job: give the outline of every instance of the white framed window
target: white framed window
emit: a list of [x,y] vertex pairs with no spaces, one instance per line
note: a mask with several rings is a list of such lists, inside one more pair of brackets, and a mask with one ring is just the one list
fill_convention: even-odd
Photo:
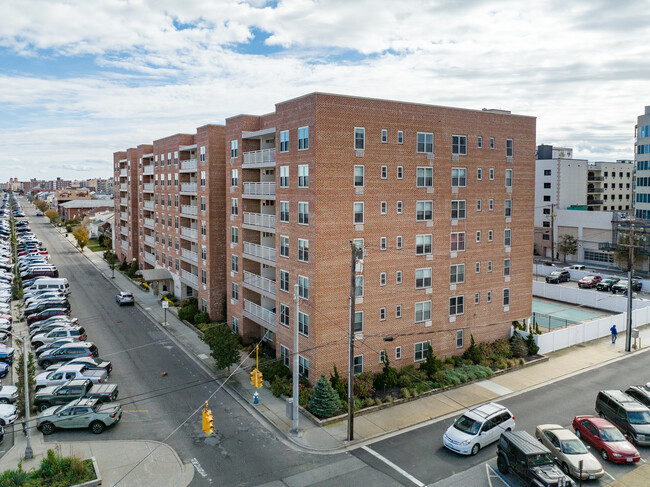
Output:
[[231,186],[234,187],[238,186],[238,169],[232,169],[231,172]]
[[354,362],[353,371],[354,375],[358,375],[363,373],[363,355],[359,355],[354,357]]
[[512,216],[512,200],[510,199],[506,199],[505,202],[505,217],[507,218]]
[[476,242],[479,243],[481,242],[481,231],[476,231]]
[[451,200],[451,220],[464,220],[466,217],[466,200]]
[[298,150],[307,150],[309,147],[309,127],[302,127],[298,128]]
[[280,256],[282,257],[289,258],[289,237],[287,236],[280,236]]
[[238,140],[231,140],[231,158],[235,158],[238,157]]
[[490,137],[490,148],[491,150],[495,149],[495,141],[494,137]]
[[416,235],[416,255],[425,255],[432,254],[432,234],[424,234],[420,235]]
[[479,305],[480,303],[480,293],[475,293],[475,305]]
[[511,229],[505,229],[504,232],[504,246],[507,247],[511,247]]
[[464,283],[465,273],[465,264],[450,265],[450,284],[459,284]]
[[380,321],[385,321],[386,319],[386,309],[385,307],[381,307],[380,310]]
[[307,380],[309,377],[309,360],[301,356],[299,356],[299,375],[306,378]]
[[353,330],[356,333],[363,333],[364,319],[364,312],[362,311],[355,311],[355,315],[354,319]]
[[[201,196],[200,199],[200,210],[204,212],[206,211],[206,198],[205,196]],[[171,226],[171,215],[169,215],[169,226]]]
[[404,137],[403,136],[403,131],[399,130],[397,133],[397,143],[399,144],[403,144]]
[[231,325],[233,333],[239,334],[239,320],[238,318],[233,316],[232,318]]
[[481,199],[477,199],[476,202],[476,211],[481,211],[482,209],[482,201]]
[[[201,258],[204,262],[207,258],[207,247],[204,245],[202,245],[201,248]],[[178,249],[178,245],[176,248]]]
[[387,202],[385,201],[381,201],[381,209],[380,211],[382,215],[388,214],[387,213]]
[[433,167],[418,167],[416,170],[416,187],[433,187]]
[[231,198],[231,215],[238,215],[238,199],[236,198]]
[[449,297],[449,312],[450,316],[456,316],[464,314],[464,296]]
[[403,179],[403,166],[398,166],[397,169],[397,179],[399,180]]
[[403,214],[403,202],[401,201],[397,201],[396,209],[396,213],[399,215]]
[[380,275],[380,286],[386,286],[387,280],[387,276],[386,272],[381,272]]
[[279,186],[282,188],[288,188],[289,186],[289,166],[280,166],[279,179]]
[[380,240],[380,249],[382,250],[386,250],[387,248],[387,238],[385,237],[381,237]]
[[381,132],[381,142],[383,143],[387,143],[388,141],[388,130],[386,129],[382,129]]
[[514,143],[513,139],[506,139],[506,156],[509,157],[513,157],[514,151]]
[[364,187],[365,166],[361,165],[355,165],[354,168],[354,187]]
[[429,321],[431,318],[431,301],[425,301],[421,302],[415,302],[415,322],[420,322]]
[[177,165],[178,163],[178,154],[180,154],[176,151],[175,153],[174,151],[174,164]]
[[364,295],[364,276],[362,275],[356,275],[355,278],[355,297],[363,297]]
[[385,166],[381,166],[381,179],[387,179],[387,166],[383,165]]
[[239,288],[238,284],[233,282],[231,288],[231,297],[234,301],[238,301],[239,295]]
[[464,344],[464,330],[461,329],[456,331],[456,348],[463,348]]
[[402,307],[401,305],[397,305],[396,308],[396,319],[400,319],[402,316]]
[[491,242],[493,241],[493,230],[489,230],[488,233],[488,241]]
[[483,147],[483,140],[482,136],[478,136],[477,139],[477,147],[480,149],[484,148]]
[[288,152],[289,150],[289,130],[283,130],[285,131],[280,131],[280,152]]
[[509,288],[505,288],[504,290],[503,288],[503,306],[509,306],[510,304],[510,290]]
[[482,168],[477,168],[477,180],[482,180]]
[[231,271],[237,273],[238,273],[239,268],[238,261],[238,255],[233,254],[232,256],[231,254]]
[[381,350],[380,353],[380,364],[382,364],[386,362],[386,352],[385,350]]
[[282,362],[285,367],[290,367],[291,359],[291,355],[289,350],[286,346],[282,345],[280,345],[281,358]]
[[403,245],[403,237],[401,236],[397,236],[396,239],[396,248],[398,249],[402,249]]
[[465,232],[452,232],[450,235],[450,251],[454,252],[465,251]]
[[309,223],[309,203],[307,202],[299,202],[298,205],[298,224],[301,225],[308,225]]
[[200,162],[205,162],[206,149],[205,146],[201,146],[203,147],[200,147]]
[[309,240],[305,239],[298,239],[298,261],[303,262],[309,262]]
[[238,227],[233,226],[232,228],[231,226],[231,243],[233,244],[237,244],[238,242]]
[[308,299],[309,295],[309,278],[304,276],[299,275],[298,277],[299,291],[299,297],[304,299]]
[[490,291],[488,291],[487,294],[487,302],[490,303],[491,303],[492,292]]
[[453,187],[466,187],[466,168],[452,168],[451,185]]
[[396,360],[400,360],[402,356],[402,350],[401,346],[397,346],[395,349],[395,358]]
[[433,200],[427,201],[416,201],[416,221],[433,221]]
[[494,209],[494,201],[493,199],[489,199],[489,211],[493,211]]
[[290,209],[289,202],[287,201],[281,201],[280,204],[280,222],[288,223],[289,221],[289,214]]
[[489,171],[489,180],[494,180],[494,168],[490,168]]
[[457,155],[467,155],[467,136],[463,135],[452,135],[452,154]]
[[428,288],[432,286],[432,267],[426,268],[416,269],[415,274],[415,285],[416,289],[421,289]]
[[511,169],[506,169],[505,174],[505,185],[508,189],[508,187],[512,187],[513,175],[513,170]]
[[299,311],[298,320],[298,329],[299,333],[303,335],[308,337],[309,335],[309,316],[305,313]]
[[280,324],[288,327],[290,323],[289,322],[290,310],[288,305],[282,304],[281,302],[279,307],[280,309]]
[[493,262],[494,261],[490,260],[488,262],[488,267],[487,271],[490,272],[492,272],[493,268]]
[[363,224],[364,222],[364,203],[362,202],[355,202],[354,205],[354,223],[357,224]]
[[298,165],[298,187],[301,188],[307,188],[309,185],[309,165]]
[[361,127],[355,127],[354,130],[354,146],[355,150],[365,150],[365,128]]
[[289,272],[285,270],[280,270],[280,290],[284,292],[289,292]]
[[400,270],[401,271],[396,271],[396,284],[401,284],[402,282],[402,271]]
[[433,133],[417,132],[417,153],[433,153]]
[[475,261],[475,273],[478,274],[480,273],[481,267],[481,263],[477,261],[476,263]]
[[510,259],[504,259],[504,266],[503,273],[505,277],[510,276],[511,263]]
[[428,354],[429,348],[429,344],[428,340],[423,342],[419,342],[414,344],[414,362],[420,362],[425,360]]
[[200,174],[200,186],[203,187],[206,185],[206,171],[201,171]]

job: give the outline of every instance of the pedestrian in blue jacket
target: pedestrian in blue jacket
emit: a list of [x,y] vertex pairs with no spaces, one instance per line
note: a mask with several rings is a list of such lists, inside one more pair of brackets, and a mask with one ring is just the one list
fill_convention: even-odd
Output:
[[610,329],[611,332],[612,344],[615,344],[617,337],[617,329],[615,323]]

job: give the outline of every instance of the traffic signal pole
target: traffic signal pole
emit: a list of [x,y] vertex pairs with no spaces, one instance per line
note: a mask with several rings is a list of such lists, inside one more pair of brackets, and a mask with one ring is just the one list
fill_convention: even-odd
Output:
[[299,349],[299,336],[298,332],[299,310],[299,284],[294,284],[294,309],[293,332],[293,393],[292,416],[292,428],[291,433],[297,436],[299,429],[299,357],[298,353]]

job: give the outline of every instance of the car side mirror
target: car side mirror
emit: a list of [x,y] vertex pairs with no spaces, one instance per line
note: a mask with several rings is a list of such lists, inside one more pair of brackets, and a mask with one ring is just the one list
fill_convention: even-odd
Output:
[[481,431],[480,434],[480,436],[482,436],[486,434],[486,432],[485,431]]

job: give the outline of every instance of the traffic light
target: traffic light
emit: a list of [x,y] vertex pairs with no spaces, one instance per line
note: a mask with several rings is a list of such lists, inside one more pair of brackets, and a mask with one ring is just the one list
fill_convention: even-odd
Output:
[[211,436],[213,433],[213,417],[210,409],[208,409],[208,403],[206,402],[202,411],[202,428],[206,435],[207,436]]
[[250,373],[251,377],[251,385],[252,385],[257,388],[262,388],[263,382],[263,376],[261,372],[257,369],[253,369]]
[[256,387],[259,389],[263,387],[263,376],[262,372],[258,370],[257,373],[257,383]]

